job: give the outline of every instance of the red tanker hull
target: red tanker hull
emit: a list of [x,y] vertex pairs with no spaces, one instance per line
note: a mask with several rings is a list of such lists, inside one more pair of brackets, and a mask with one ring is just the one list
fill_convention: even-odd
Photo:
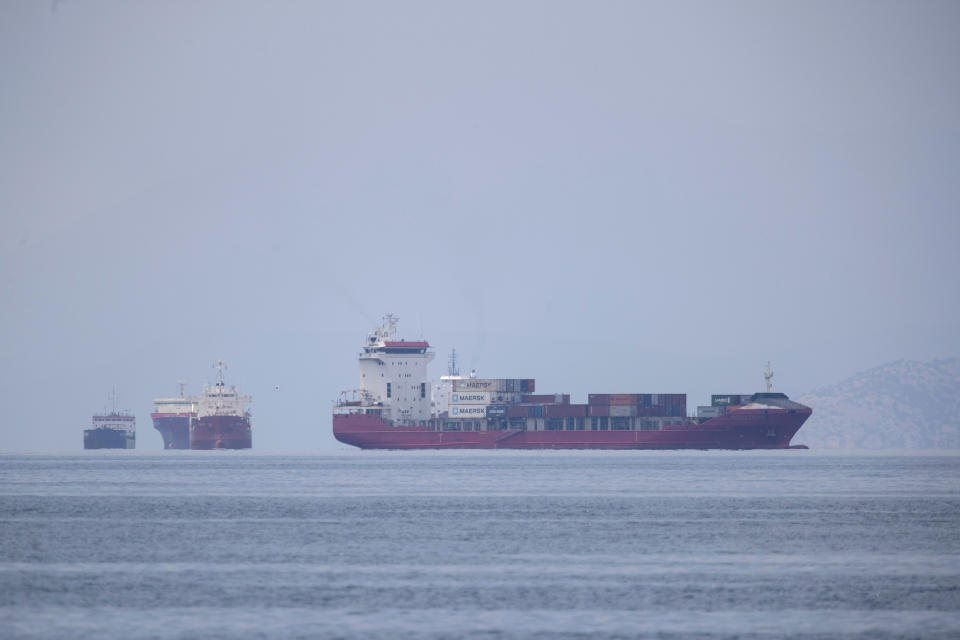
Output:
[[190,429],[190,449],[208,450],[215,449],[248,449],[252,447],[252,432],[250,423],[248,418],[240,416],[220,416],[214,415],[200,418],[193,422]]
[[339,441],[364,449],[781,449],[790,448],[790,441],[811,413],[810,408],[798,409],[737,410],[699,424],[665,426],[662,430],[595,431],[591,430],[545,431],[510,430],[494,431],[441,431],[409,426],[391,427],[374,414],[334,414],[333,419],[333,433]]

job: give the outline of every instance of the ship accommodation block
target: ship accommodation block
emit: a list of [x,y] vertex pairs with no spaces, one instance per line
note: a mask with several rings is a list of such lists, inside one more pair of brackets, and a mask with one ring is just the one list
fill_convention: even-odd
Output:
[[435,354],[429,350],[429,344],[421,341],[413,342],[388,340],[366,345],[359,358],[359,388],[362,396],[369,398],[372,403],[381,406],[383,418],[406,424],[423,422],[431,418],[431,402],[432,388],[427,379],[427,366]]

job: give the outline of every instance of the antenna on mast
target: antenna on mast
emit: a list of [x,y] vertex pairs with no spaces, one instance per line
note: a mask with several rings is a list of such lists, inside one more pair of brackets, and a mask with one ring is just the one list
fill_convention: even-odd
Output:
[[771,369],[770,361],[768,361],[766,369],[764,373],[765,383],[765,388],[767,393],[771,392],[772,387],[772,383],[771,381],[775,373]]
[[457,354],[455,348],[452,348],[450,354],[448,362],[448,375],[453,376],[459,376],[459,371],[457,359]]
[[380,338],[384,340],[392,340],[395,336],[396,327],[398,320],[392,313],[387,313],[384,317],[384,321],[380,331],[381,335]]
[[113,386],[110,392],[108,397],[111,407],[109,414],[113,415],[117,414],[117,390],[116,386]]
[[223,375],[223,371],[227,366],[224,360],[218,360],[214,363],[214,367],[218,369],[218,378],[217,387],[224,387]]
[[179,380],[178,379],[177,383],[179,390],[180,397],[183,398],[184,396],[184,391],[186,383],[185,381]]

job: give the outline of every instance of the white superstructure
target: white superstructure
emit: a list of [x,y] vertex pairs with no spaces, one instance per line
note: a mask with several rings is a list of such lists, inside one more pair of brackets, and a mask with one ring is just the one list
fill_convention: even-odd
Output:
[[131,438],[135,437],[135,417],[125,412],[119,412],[115,410],[110,413],[92,416],[92,429],[110,429],[124,432],[127,438]]
[[170,397],[154,398],[154,414],[177,415],[196,414],[198,409],[199,398],[195,397],[189,397],[184,395],[185,382],[180,381],[178,382],[180,393],[178,397]]
[[[247,396],[240,396],[235,386],[226,387],[223,378],[223,371],[226,367],[226,363],[220,359],[214,365],[218,370],[218,379],[216,385],[203,385],[203,395],[198,399],[196,404],[198,417],[202,418],[210,415],[243,416],[246,411],[245,406],[251,402],[251,398]],[[187,400],[194,400],[193,398],[187,399],[181,398],[180,401]]]
[[196,414],[199,400],[198,398],[190,397],[171,397],[169,398],[156,398],[153,400],[154,406],[154,412],[158,414],[173,414],[177,415],[186,414]]
[[366,407],[378,407],[382,417],[398,424],[418,424],[431,418],[431,386],[427,380],[427,365],[436,357],[426,341],[397,340],[396,335],[397,318],[388,313],[381,325],[366,337],[359,355],[359,386],[357,393],[360,405]]

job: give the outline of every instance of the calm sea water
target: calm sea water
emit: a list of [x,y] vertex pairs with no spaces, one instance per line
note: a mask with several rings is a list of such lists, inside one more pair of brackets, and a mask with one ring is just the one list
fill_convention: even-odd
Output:
[[0,636],[18,638],[197,638],[404,637],[537,638],[834,638],[954,638],[960,636],[960,455],[879,455],[806,452],[350,452],[326,455],[266,455],[253,452],[100,452],[66,455],[0,455]]

